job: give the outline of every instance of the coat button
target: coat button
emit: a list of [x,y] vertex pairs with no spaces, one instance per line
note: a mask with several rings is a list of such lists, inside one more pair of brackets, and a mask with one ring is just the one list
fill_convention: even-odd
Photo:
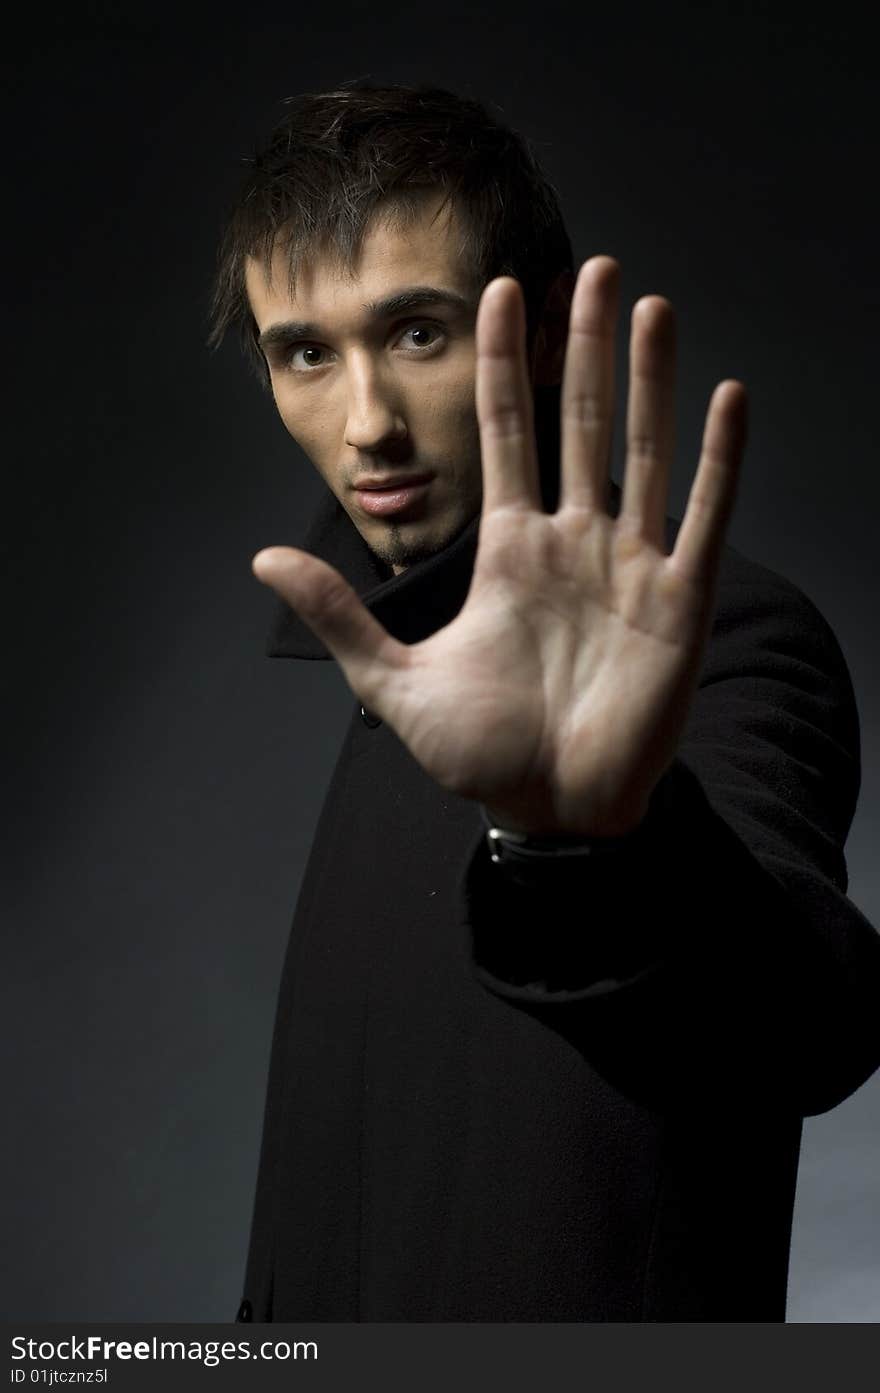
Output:
[[252,1322],[253,1316],[253,1310],[251,1302],[245,1298],[241,1303],[236,1318],[236,1323],[247,1323]]
[[367,726],[372,729],[382,724],[381,719],[362,705],[360,709],[362,719]]

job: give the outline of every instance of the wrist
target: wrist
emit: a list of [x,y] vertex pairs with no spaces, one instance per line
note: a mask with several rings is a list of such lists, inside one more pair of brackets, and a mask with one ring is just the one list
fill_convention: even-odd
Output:
[[652,828],[664,820],[668,795],[667,791],[668,779],[664,773],[647,799],[644,810],[638,819],[621,819],[603,824],[602,830],[565,827],[548,831],[546,823],[536,832],[515,817],[507,821],[505,812],[484,804],[480,805],[486,840],[493,863],[513,866],[539,866],[545,863],[569,862],[574,865],[585,859],[602,860],[607,855],[611,860],[618,851],[639,847],[652,837]]
[[481,803],[484,817],[492,827],[496,827],[516,838],[524,838],[530,842],[543,842],[564,844],[578,842],[598,845],[626,840],[636,832],[645,820],[653,798],[653,791],[643,801],[637,811],[578,822],[574,820],[568,823],[533,819],[519,811],[513,812]]

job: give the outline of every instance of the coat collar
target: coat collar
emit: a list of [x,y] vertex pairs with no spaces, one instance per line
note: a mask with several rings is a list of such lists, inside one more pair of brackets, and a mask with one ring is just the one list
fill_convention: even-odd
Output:
[[[333,565],[351,585],[368,610],[398,640],[409,643],[421,641],[453,619],[467,599],[477,548],[480,516],[476,516],[444,550],[395,576],[373,553],[335,497],[328,489],[310,522],[300,547]],[[539,451],[542,500],[546,511],[554,511],[559,497],[559,386],[536,388],[534,399],[535,428]],[[322,660],[333,656],[289,605],[278,600],[267,644],[268,656]],[[610,480],[609,505],[614,515],[619,507],[620,489]]]

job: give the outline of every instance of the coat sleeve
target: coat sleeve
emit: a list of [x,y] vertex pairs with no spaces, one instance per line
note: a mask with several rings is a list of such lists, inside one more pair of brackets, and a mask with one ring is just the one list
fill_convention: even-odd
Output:
[[764,1102],[808,1116],[829,1110],[855,1091],[880,1064],[880,936],[849,899],[843,849],[860,788],[859,720],[846,662],[832,631],[812,602],[792,583],[750,563],[723,582],[699,684],[677,755],[658,785],[639,836],[604,858],[549,862],[517,872],[492,862],[482,834],[473,841],[460,883],[467,954],[476,978],[490,993],[564,1035],[612,1082],[658,1106],[701,1095]]

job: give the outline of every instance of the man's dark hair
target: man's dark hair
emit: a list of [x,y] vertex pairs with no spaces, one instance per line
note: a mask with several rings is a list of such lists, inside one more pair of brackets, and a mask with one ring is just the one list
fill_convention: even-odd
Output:
[[217,348],[230,327],[237,328],[247,359],[266,388],[269,376],[245,288],[246,257],[254,257],[269,267],[277,238],[287,254],[291,296],[302,260],[318,251],[336,257],[343,268],[353,269],[372,216],[381,210],[406,227],[417,215],[427,192],[445,191],[442,208],[451,202],[463,230],[461,256],[473,271],[475,294],[496,275],[512,275],[522,283],[526,309],[528,346],[532,344],[548,290],[560,272],[573,270],[572,250],[554,189],[541,171],[525,139],[493,118],[481,103],[432,86],[377,85],[359,78],[332,91],[285,98],[287,111],[263,150],[243,162],[250,167],[221,235],[210,313],[209,348]]

